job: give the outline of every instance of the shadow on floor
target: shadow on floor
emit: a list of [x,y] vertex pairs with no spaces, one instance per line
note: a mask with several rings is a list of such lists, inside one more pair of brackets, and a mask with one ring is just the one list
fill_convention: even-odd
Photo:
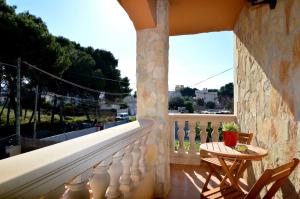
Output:
[[[171,189],[169,193],[167,198],[170,199],[199,199],[202,188],[205,182],[205,180],[208,175],[208,169],[204,166],[181,165],[176,164],[172,164],[170,165],[171,173]],[[216,187],[220,182],[216,177],[212,176],[212,177],[209,183],[208,188],[209,189]],[[240,183],[241,187],[247,191],[248,187],[244,180],[241,180]]]

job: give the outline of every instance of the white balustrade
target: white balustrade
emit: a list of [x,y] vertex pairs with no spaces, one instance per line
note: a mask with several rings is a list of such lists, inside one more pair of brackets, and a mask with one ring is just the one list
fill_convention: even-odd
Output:
[[194,155],[196,154],[195,145],[195,138],[196,134],[195,130],[196,126],[196,122],[195,121],[191,121],[190,123],[189,121],[189,128],[190,128],[188,132],[189,132],[189,142],[190,140],[189,154]]
[[[236,116],[232,115],[225,115],[217,114],[213,115],[205,114],[169,114],[169,129],[171,130],[169,139],[170,147],[170,162],[176,164],[200,165],[200,153],[199,148],[196,148],[196,145],[199,146],[199,144],[208,142],[206,140],[213,141],[219,141],[219,133],[220,123],[231,122],[236,121]],[[185,124],[187,120],[188,128],[187,129],[189,140],[185,139]],[[189,151],[185,151],[184,147],[187,143],[188,141]],[[177,133],[178,140],[177,141],[178,145],[175,147],[176,141],[175,137]],[[197,125],[200,129],[196,130]],[[179,148],[176,152],[175,148]]]
[[178,135],[179,143],[178,152],[179,154],[183,154],[185,153],[184,144],[185,129],[184,131],[185,124],[185,121],[181,120],[179,120],[177,121],[178,127]]
[[[146,141],[148,134],[153,130],[154,121],[144,119],[111,128],[98,132],[60,143],[37,150],[2,160],[0,160],[0,169],[1,173],[0,184],[0,198],[10,199],[17,198],[27,199],[36,198],[62,198],[66,199],[83,198],[92,198],[96,199],[105,198],[128,198],[131,191],[134,191],[132,184],[138,185],[146,171],[145,156],[147,148]],[[65,182],[67,190],[63,193],[63,189]],[[90,188],[91,192],[87,189]]]
[[133,159],[132,156],[131,152],[133,147],[132,145],[128,145],[125,150],[125,154],[121,162],[123,166],[123,170],[122,174],[120,178],[120,190],[123,194],[125,199],[130,197],[130,193],[133,187],[132,181],[130,175],[130,168],[132,164]]
[[111,158],[107,159],[109,160],[105,160],[99,163],[93,170],[93,176],[89,179],[89,183],[93,194],[93,198],[96,199],[101,199],[105,198],[105,194],[107,189],[109,185],[110,178],[109,177],[108,171],[109,165],[111,162]]
[[141,153],[141,157],[139,161],[139,168],[141,172],[142,177],[146,177],[145,176],[147,169],[146,163],[145,160],[146,146],[147,136],[144,136],[141,140],[140,149]]
[[139,169],[139,160],[141,155],[140,146],[140,140],[137,140],[134,144],[134,148],[132,152],[133,161],[131,169],[131,178],[134,184],[134,186],[137,186],[141,178],[141,173]]
[[110,199],[118,198],[121,194],[119,187],[120,183],[119,184],[120,177],[122,173],[123,168],[121,162],[124,152],[123,150],[122,150],[118,152],[113,156],[113,160],[111,165],[108,170],[109,175],[110,177],[110,181],[106,195],[107,198]]
[[67,183],[66,186],[67,190],[63,196],[63,199],[88,199],[90,198],[90,194],[88,189],[87,186],[87,179],[85,179],[80,175],[71,180],[71,182]]

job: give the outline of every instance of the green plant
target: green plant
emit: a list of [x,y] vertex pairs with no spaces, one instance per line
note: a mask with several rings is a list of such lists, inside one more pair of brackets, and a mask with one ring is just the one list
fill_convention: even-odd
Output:
[[232,132],[238,132],[239,131],[239,127],[235,122],[231,122],[229,123],[224,123],[223,126],[223,130],[222,128],[223,131]]

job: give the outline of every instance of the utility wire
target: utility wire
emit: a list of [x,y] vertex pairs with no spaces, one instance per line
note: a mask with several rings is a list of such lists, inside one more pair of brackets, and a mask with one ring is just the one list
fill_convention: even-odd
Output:
[[114,93],[102,91],[100,91],[90,88],[77,84],[73,82],[69,81],[57,76],[50,73],[33,65],[28,63],[29,62],[23,61],[23,63],[30,67],[39,71],[47,75],[52,77],[53,78],[57,79],[63,82],[74,86],[82,89],[85,90],[96,93],[100,94],[105,93],[103,94],[114,95],[126,95],[130,93]]
[[16,68],[17,66],[6,63],[2,62],[0,62],[0,65],[8,66]]
[[77,73],[73,72],[70,72],[70,73],[85,77],[89,77],[90,78],[91,77],[97,79],[110,81],[119,82],[127,83],[127,82],[119,80],[112,79],[108,78],[99,77],[91,75],[92,76]]
[[78,100],[82,101],[97,102],[101,102],[100,100],[96,100],[84,98],[81,98],[69,96],[61,95],[53,93],[47,93],[46,95],[53,97],[64,98]]
[[209,77],[209,78],[202,80],[190,86],[191,87],[195,86],[204,82],[215,77],[220,75],[228,71],[233,69],[233,67],[230,68],[225,70],[219,73]]

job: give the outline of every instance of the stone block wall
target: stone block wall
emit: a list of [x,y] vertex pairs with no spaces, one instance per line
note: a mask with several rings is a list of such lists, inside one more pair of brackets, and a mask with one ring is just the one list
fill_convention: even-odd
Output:
[[[241,126],[242,131],[251,131],[255,134],[253,144],[267,149],[270,154],[261,161],[253,163],[253,167],[248,170],[248,178],[250,184],[256,181],[263,171],[267,168],[273,168],[290,160],[295,157],[300,158],[300,0],[278,0],[277,7],[271,11],[268,5],[256,7],[246,6],[242,11],[237,21],[234,29],[235,35],[235,86],[236,112],[238,121]],[[275,198],[296,198],[300,197],[300,165],[291,176],[289,180],[277,194]]]

